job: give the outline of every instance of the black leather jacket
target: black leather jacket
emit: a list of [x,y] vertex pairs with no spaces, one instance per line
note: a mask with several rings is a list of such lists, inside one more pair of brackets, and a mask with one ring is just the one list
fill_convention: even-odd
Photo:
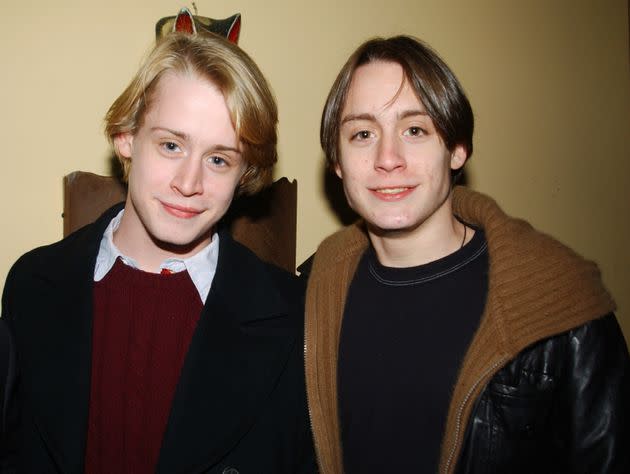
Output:
[[610,314],[568,332],[540,341],[522,352],[494,376],[481,394],[471,415],[456,473],[461,474],[544,474],[549,473],[630,474],[630,362],[625,342],[614,315]]

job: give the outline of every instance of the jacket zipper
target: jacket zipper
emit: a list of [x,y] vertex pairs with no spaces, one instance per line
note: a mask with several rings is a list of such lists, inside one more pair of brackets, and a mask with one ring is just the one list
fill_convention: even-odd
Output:
[[452,447],[443,472],[444,474],[448,474],[452,462],[459,442],[461,431],[462,420],[461,420],[464,407],[468,402],[474,391],[479,384],[491,373],[505,361],[505,357],[496,362],[485,372],[478,378],[468,391],[464,399],[458,409],[456,421],[455,434],[454,442]]
[[[307,407],[309,426],[313,442],[313,446],[315,454],[315,460],[319,469],[321,465],[319,457],[319,451],[315,434],[313,427],[311,405],[309,401],[308,390],[306,394]],[[304,362],[305,384],[306,382],[306,360],[307,352],[306,323],[304,326],[304,339],[303,350]]]

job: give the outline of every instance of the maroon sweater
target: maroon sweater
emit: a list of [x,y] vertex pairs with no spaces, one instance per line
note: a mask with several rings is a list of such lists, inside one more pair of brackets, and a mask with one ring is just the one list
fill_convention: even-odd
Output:
[[94,284],[94,306],[91,390],[89,408],[89,419],[85,463],[85,472],[89,474],[131,473],[138,474],[155,472],[161,444],[182,365],[203,306],[201,299],[187,271],[169,275],[152,274],[126,266],[119,259],[104,279]]

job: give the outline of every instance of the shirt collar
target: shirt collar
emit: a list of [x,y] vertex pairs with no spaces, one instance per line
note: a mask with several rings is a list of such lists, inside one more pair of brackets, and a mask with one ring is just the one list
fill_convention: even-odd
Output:
[[[160,269],[167,269],[174,273],[187,270],[204,304],[207,298],[217,267],[219,248],[219,234],[215,232],[209,245],[208,245],[191,257],[184,259],[173,257],[168,258],[161,263]],[[124,210],[123,209],[111,220],[102,237],[96,261],[94,276],[94,281],[98,282],[104,278],[111,269],[118,258],[125,264],[133,268],[140,268],[133,258],[123,255],[113,242],[113,233],[119,226]]]

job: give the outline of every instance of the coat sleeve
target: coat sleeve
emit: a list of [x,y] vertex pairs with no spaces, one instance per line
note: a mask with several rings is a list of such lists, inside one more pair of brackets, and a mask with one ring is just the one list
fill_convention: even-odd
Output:
[[14,464],[15,464],[17,414],[14,392],[17,378],[16,349],[10,326],[9,296],[13,270],[11,271],[6,280],[2,298],[2,314],[0,320],[0,434],[0,473],[7,474],[16,472]]
[[589,474],[621,474],[630,472],[630,361],[624,337],[613,313],[569,332],[567,367],[567,398],[570,415],[571,430],[570,455],[571,472]]

